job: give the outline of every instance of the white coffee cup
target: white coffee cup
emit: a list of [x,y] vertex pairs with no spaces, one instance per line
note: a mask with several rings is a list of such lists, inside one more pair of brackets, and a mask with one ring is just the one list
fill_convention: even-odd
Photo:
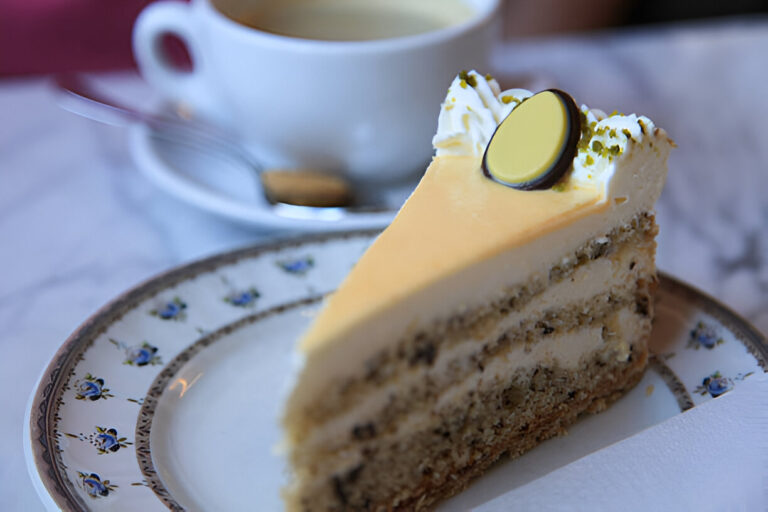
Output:
[[[333,41],[283,36],[246,26],[222,14],[219,10],[248,0],[193,0],[191,4],[169,1],[152,4],[143,11],[135,24],[133,38],[134,52],[144,78],[170,100],[183,103],[204,116],[232,129],[266,166],[305,167],[343,173],[353,180],[386,181],[401,178],[423,169],[432,154],[431,138],[435,131],[440,104],[453,77],[462,69],[486,69],[488,50],[493,39],[500,0],[460,0],[471,8],[471,16],[452,26],[408,36],[356,41]],[[185,42],[195,68],[190,72],[176,69],[162,50],[161,38],[170,33]],[[266,0],[250,0],[253,5]]]

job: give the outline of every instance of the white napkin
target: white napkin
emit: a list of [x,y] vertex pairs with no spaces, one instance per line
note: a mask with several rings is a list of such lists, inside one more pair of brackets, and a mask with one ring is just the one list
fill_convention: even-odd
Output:
[[737,385],[729,392],[635,435],[584,457],[476,508],[478,512],[521,510],[549,511],[572,510],[618,510],[622,512],[660,510],[681,511],[768,510],[768,377],[764,374],[755,374]]

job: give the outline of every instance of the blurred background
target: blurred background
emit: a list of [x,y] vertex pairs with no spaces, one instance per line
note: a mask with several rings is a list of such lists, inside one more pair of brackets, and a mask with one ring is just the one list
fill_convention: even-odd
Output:
[[[0,0],[0,76],[41,74],[68,71],[99,71],[135,68],[131,50],[131,27],[139,13],[152,0]],[[511,39],[591,31],[614,27],[655,24],[768,12],[768,0],[702,0],[694,2],[683,0],[587,0],[576,2],[565,0],[506,0],[504,12],[504,38]],[[183,59],[184,51],[176,41],[168,39],[167,43],[172,53]]]

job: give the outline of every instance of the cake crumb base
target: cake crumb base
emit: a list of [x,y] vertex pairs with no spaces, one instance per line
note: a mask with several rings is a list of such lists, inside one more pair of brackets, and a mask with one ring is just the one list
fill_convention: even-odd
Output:
[[[471,465],[452,473],[455,477],[438,485],[421,485],[414,493],[414,497],[400,502],[397,506],[374,508],[369,510],[430,510],[439,502],[457,494],[467,488],[474,479],[480,476],[502,459],[509,460],[519,457],[545,440],[566,435],[569,427],[583,415],[600,413],[634,387],[642,379],[647,362],[648,353],[647,348],[640,353],[633,352],[632,364],[624,369],[616,367],[608,371],[601,380],[605,383],[594,390],[592,396],[585,396],[574,403],[569,404],[566,411],[557,410],[537,418],[537,423],[526,431],[524,435],[516,434],[512,428],[508,435],[491,446],[475,452],[477,460]],[[619,390],[615,387],[619,379],[623,381]],[[590,378],[588,373],[581,378]]]
[[356,510],[375,511],[430,510],[439,502],[460,492],[501,458],[515,459],[547,439],[566,434],[568,427],[584,414],[601,412],[637,384],[642,377],[648,361],[647,332],[636,332],[627,360],[622,361],[600,354],[588,359],[579,367],[570,369],[540,366],[528,373],[511,375],[508,385],[474,396],[472,400],[463,402],[434,414],[429,426],[402,438],[395,434],[367,440],[359,448],[363,459],[347,470],[336,474],[330,481],[318,482],[309,496],[299,500],[291,510],[316,511],[347,511]]

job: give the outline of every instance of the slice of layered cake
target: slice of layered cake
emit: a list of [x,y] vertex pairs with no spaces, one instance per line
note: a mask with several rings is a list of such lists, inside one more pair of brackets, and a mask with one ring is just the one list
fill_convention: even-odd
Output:
[[434,141],[436,155],[422,180],[390,226],[378,237],[316,317],[298,346],[303,364],[285,410],[284,423],[293,478],[285,493],[289,511],[422,510],[457,492],[503,454],[516,457],[546,439],[561,434],[582,413],[599,411],[638,382],[646,366],[656,278],[654,205],[663,186],[671,140],[645,116],[606,114],[577,104],[561,90],[534,94],[520,89],[501,92],[495,80],[472,72],[460,74],[449,88]]

